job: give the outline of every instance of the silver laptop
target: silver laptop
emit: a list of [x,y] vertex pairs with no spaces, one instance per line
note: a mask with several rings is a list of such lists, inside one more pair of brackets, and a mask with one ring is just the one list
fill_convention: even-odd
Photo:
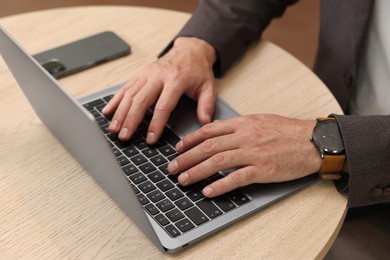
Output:
[[[202,239],[245,216],[270,204],[296,191],[311,182],[316,177],[312,176],[294,181],[277,184],[261,184],[249,186],[214,199],[206,199],[200,191],[204,186],[230,172],[220,172],[208,179],[188,187],[178,185],[177,178],[168,174],[166,168],[169,161],[177,155],[173,145],[182,137],[200,127],[196,115],[196,104],[187,98],[182,98],[172,116],[160,141],[154,146],[147,146],[144,136],[150,115],[146,115],[144,120],[134,137],[128,142],[122,142],[106,130],[110,119],[103,116],[100,110],[121,86],[121,84],[78,100],[68,94],[63,87],[26,52],[4,29],[0,26],[0,53],[35,111],[54,136],[58,139],[129,217],[162,252],[175,252]],[[215,119],[226,119],[239,115],[221,99],[217,99]]]

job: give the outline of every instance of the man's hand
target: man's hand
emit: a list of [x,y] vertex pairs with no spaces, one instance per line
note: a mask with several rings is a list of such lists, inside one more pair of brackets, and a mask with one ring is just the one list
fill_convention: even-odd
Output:
[[211,176],[220,171],[235,168],[239,168],[226,176],[212,183],[203,189],[205,197],[214,197],[240,187],[254,183],[260,183],[281,182],[300,178],[318,171],[321,166],[321,160],[319,152],[310,139],[315,124],[315,120],[297,120],[274,115],[248,115],[222,121],[216,121],[205,126],[182,139],[176,146],[177,151],[182,154],[169,164],[168,169],[171,174],[179,174],[179,183],[184,186],[194,183]]
[[216,97],[216,92],[213,72],[212,67],[216,59],[216,53],[214,48],[206,42],[200,39],[191,37],[176,38],[174,45],[170,51],[165,55],[145,68],[126,84],[111,100],[102,111],[106,116],[115,112],[108,130],[114,133],[119,133],[118,137],[122,140],[127,140],[133,135],[141,121],[147,109],[154,104],[155,105],[153,117],[149,126],[147,137],[147,142],[151,144],[155,143],[160,136],[167,122],[172,111],[183,94],[187,94],[191,98],[198,101],[197,113],[199,122],[203,124],[209,123],[213,114]]

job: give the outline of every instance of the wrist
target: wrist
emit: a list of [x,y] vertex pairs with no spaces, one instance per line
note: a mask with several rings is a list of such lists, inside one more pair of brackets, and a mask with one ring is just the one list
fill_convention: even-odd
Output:
[[317,147],[320,153],[322,161],[322,165],[319,171],[320,176],[324,179],[337,180],[341,179],[341,173],[345,164],[345,149],[340,129],[337,122],[335,118],[329,117],[331,118],[318,118],[317,123],[314,129],[312,137],[312,141]]
[[178,37],[174,42],[172,49],[181,50],[186,50],[186,51],[190,50],[194,52],[198,55],[203,56],[211,67],[215,62],[217,58],[217,54],[215,48],[210,44],[206,41],[196,37]]

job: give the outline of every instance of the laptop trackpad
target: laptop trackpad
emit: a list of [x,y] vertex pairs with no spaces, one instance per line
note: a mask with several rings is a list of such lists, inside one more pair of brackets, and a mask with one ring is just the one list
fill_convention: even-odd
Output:
[[[184,95],[183,95],[179,101],[175,109],[172,113],[170,119],[168,123],[176,134],[181,138],[193,132],[201,127],[197,117],[197,102]],[[238,112],[232,109],[226,102],[219,98],[218,98],[216,102],[214,115],[213,116],[213,120],[220,120],[227,119],[239,116]]]

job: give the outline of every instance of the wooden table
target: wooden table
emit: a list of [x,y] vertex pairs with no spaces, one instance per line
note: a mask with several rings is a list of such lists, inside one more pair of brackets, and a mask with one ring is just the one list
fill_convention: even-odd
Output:
[[[2,59],[0,61],[0,259],[56,259],[65,258],[88,259],[158,259],[162,258],[179,259],[310,259],[323,257],[331,246],[342,224],[346,211],[347,199],[337,192],[332,183],[320,180],[295,194],[254,214],[199,243],[175,255],[163,255],[157,250],[49,132],[39,120],[21,92]],[[189,17],[189,14],[164,10],[129,7],[103,6],[59,9],[17,15],[0,19],[0,23],[30,52],[34,53],[105,30],[113,30],[132,45],[133,54],[126,57],[61,80],[62,84],[77,98],[127,80],[141,68],[156,59],[157,55],[174,36]],[[217,82],[219,95],[241,113],[271,113],[307,119],[327,115],[332,112],[341,113],[340,108],[328,90],[312,72],[293,57],[273,44],[263,41],[252,48],[223,79]]]

